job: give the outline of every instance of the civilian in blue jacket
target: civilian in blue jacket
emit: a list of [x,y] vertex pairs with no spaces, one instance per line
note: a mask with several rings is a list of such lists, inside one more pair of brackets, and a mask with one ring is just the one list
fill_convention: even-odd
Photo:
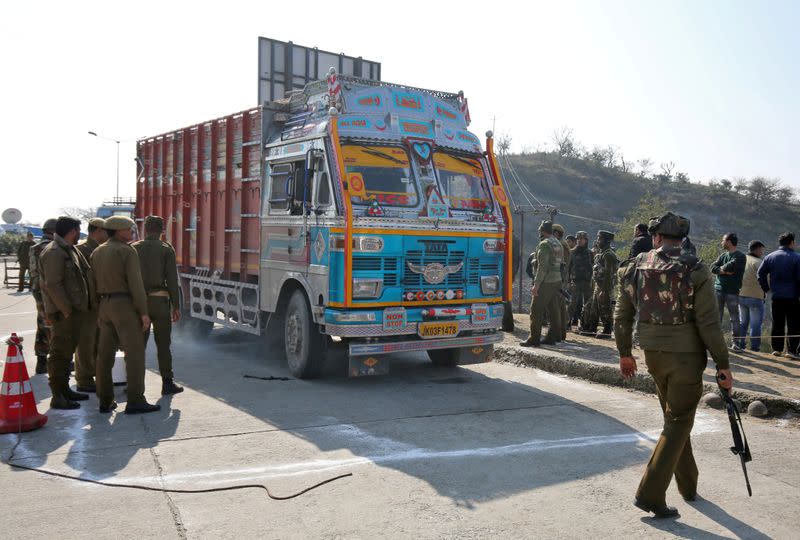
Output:
[[772,315],[773,321],[771,341],[773,350],[772,354],[780,357],[784,349],[784,335],[791,336],[785,339],[788,344],[786,356],[793,359],[800,359],[798,352],[800,328],[800,255],[795,251],[796,247],[794,233],[786,232],[779,237],[779,249],[766,256],[760,266],[757,273],[759,284],[765,293],[772,292]]

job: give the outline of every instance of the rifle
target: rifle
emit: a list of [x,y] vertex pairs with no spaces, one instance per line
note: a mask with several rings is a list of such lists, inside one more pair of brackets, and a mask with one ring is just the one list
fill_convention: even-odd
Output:
[[[746,484],[748,495],[752,497],[752,490],[749,479],[746,464],[752,460],[751,454],[744,430],[740,414],[728,391],[720,386],[720,394],[725,402],[731,428],[734,445],[730,449],[733,454],[739,456]],[[725,375],[719,375],[720,380],[725,380]]]

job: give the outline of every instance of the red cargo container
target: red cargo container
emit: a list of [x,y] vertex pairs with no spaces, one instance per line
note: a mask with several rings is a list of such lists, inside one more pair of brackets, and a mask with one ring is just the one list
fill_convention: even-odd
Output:
[[256,283],[259,269],[260,237],[259,233],[262,132],[261,111],[259,107],[138,141],[137,154],[142,167],[137,188],[136,220],[143,238],[142,224],[146,215],[161,215],[165,220],[166,240],[174,246],[179,269],[182,273],[215,275],[222,280]]

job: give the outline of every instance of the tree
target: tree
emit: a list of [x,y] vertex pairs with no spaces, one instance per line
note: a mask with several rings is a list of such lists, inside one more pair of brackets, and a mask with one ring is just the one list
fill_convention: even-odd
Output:
[[697,256],[707,264],[709,265],[715,261],[718,257],[721,251],[719,241],[711,241],[697,248]]
[[507,135],[501,135],[498,139],[498,150],[501,155],[505,155],[509,153],[512,141],[511,137]]
[[637,161],[639,168],[639,177],[645,178],[649,176],[653,166],[653,161],[649,158],[644,158]]
[[619,148],[613,145],[607,145],[604,152],[605,162],[605,166],[612,169],[616,167],[617,158],[619,154]]
[[747,195],[753,202],[757,206],[766,201],[775,200],[781,187],[779,180],[759,176],[751,179],[747,184]]
[[619,152],[620,164],[620,169],[623,173],[627,173],[631,172],[632,168],[632,163],[625,160],[625,159],[624,155],[622,151]]
[[725,191],[731,191],[733,187],[731,180],[725,179],[721,179],[719,185],[720,183],[720,188]]
[[660,198],[648,192],[641,198],[637,204],[623,219],[618,225],[615,240],[618,244],[626,244],[632,240],[635,226],[640,223],[648,223],[653,217],[662,216],[668,211]]
[[734,177],[733,180],[733,189],[737,194],[744,195],[747,191],[747,180],[743,177]]
[[690,179],[688,175],[686,173],[682,172],[677,172],[674,178],[674,181],[679,184],[683,184],[684,185],[690,183]]
[[60,209],[61,215],[69,216],[82,221],[82,222],[86,222],[90,219],[96,217],[97,213],[97,207],[65,207]]
[[553,132],[552,140],[554,144],[556,153],[562,157],[577,157],[579,145],[576,143],[572,129],[564,126]]

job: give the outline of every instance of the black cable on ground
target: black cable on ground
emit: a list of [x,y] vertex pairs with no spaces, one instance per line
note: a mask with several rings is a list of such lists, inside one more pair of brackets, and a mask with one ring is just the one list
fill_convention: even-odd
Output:
[[11,463],[5,463],[10,467],[39,473],[50,476],[108,487],[123,488],[166,493],[189,494],[197,494],[229,491],[247,489],[259,489],[264,490],[270,499],[278,501],[289,500],[300,496],[322,486],[344,478],[354,476],[351,472],[324,480],[295,493],[283,496],[273,495],[267,486],[260,484],[246,484],[216,488],[196,489],[180,489],[162,488],[132,484],[127,484],[99,481],[37,468]]

